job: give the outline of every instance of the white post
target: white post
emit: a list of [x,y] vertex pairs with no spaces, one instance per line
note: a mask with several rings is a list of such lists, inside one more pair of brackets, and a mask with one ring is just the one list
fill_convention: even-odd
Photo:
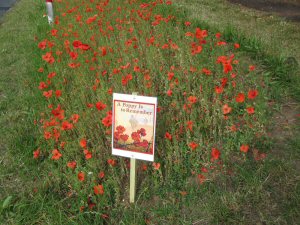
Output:
[[47,15],[49,24],[53,23],[54,19],[53,6],[53,0],[46,0]]
[[130,158],[130,203],[134,203],[135,201],[136,184],[136,159],[132,158]]

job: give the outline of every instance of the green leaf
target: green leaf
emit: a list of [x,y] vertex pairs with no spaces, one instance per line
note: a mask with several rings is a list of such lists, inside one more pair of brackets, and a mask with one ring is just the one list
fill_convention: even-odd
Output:
[[4,201],[2,205],[3,210],[4,208],[8,207],[12,199],[12,196],[8,196]]

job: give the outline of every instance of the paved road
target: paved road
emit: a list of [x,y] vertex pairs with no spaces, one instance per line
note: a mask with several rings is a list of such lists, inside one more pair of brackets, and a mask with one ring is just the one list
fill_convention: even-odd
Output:
[[11,7],[12,7],[12,5],[18,0],[0,0],[0,17],[2,17],[7,10]]

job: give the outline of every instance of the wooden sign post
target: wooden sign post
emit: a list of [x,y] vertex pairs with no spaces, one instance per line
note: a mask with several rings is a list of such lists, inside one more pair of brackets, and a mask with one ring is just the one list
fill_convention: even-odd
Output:
[[134,203],[135,201],[136,184],[136,159],[134,158],[130,158],[130,203]]
[[157,98],[153,97],[138,96],[136,92],[131,95],[113,93],[113,111],[112,116],[113,120],[112,127],[112,154],[130,158],[130,203],[135,203],[136,181],[136,159],[151,161],[154,161],[155,128],[156,120]]
[[[136,184],[136,159],[132,157],[130,159],[130,196],[129,200],[130,198],[130,203],[134,203],[135,201]],[[133,96],[137,96],[138,94],[137,92],[133,92],[132,94]]]

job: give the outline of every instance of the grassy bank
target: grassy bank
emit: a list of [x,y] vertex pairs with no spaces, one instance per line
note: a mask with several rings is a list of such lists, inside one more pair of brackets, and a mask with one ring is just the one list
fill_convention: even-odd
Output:
[[[274,143],[268,143],[263,146],[273,146],[265,161],[235,161],[234,175],[228,176],[219,175],[201,186],[198,180],[192,177],[182,184],[160,186],[160,180],[156,179],[155,188],[151,193],[152,183],[145,183],[144,175],[139,173],[139,180],[144,182],[138,188],[137,204],[129,205],[125,197],[108,211],[97,211],[87,210],[79,213],[80,203],[74,203],[78,210],[75,214],[72,203],[78,198],[68,193],[72,184],[63,182],[54,175],[58,167],[49,163],[44,159],[38,162],[33,159],[32,153],[37,147],[38,138],[41,134],[34,126],[34,121],[45,104],[37,85],[42,79],[36,71],[41,65],[40,60],[41,54],[37,47],[38,42],[34,41],[35,34],[40,42],[44,39],[49,29],[41,15],[44,9],[42,3],[38,4],[33,1],[20,1],[13,10],[8,14],[0,28],[1,66],[2,70],[0,75],[1,79],[0,87],[1,103],[1,156],[0,160],[1,171],[0,200],[2,204],[0,222],[7,224],[95,224],[103,223],[114,224],[251,224],[296,224],[299,219],[299,198],[300,194],[298,164],[300,143],[295,134],[300,132],[295,126],[300,123],[295,116],[299,111],[296,104],[283,104],[283,114],[274,113],[274,123],[281,125],[273,127],[270,131],[274,138]],[[237,41],[242,41],[240,57],[252,63],[253,58],[257,53],[262,54],[255,63],[263,75],[267,78],[274,76],[273,63],[267,65],[262,59],[267,55],[276,59],[280,58],[281,53],[268,45],[269,41],[264,33],[258,34],[254,37],[249,33],[244,35],[251,38],[240,40],[240,32],[224,30],[225,35],[232,44]],[[205,25],[198,18],[198,10],[210,4],[208,1],[201,6],[195,1],[193,6],[182,16],[191,15],[194,22],[202,27],[206,26],[213,30],[219,30],[219,24],[211,18],[215,16],[225,23],[224,7],[229,10],[233,8],[220,2],[214,2],[209,8],[214,8],[212,16],[205,18]],[[228,22],[237,30],[249,25],[249,18],[257,16],[252,11],[252,16],[239,14],[239,21],[245,17],[244,23],[236,27],[232,20]],[[275,26],[277,22],[271,21],[271,27],[266,25],[272,34],[276,34]],[[288,87],[289,83],[283,81],[284,85],[275,85],[281,91],[285,91]],[[294,44],[289,38],[281,37],[290,47]],[[247,41],[261,39],[261,41],[253,43],[247,46]],[[268,83],[274,93],[279,92]],[[104,213],[108,213],[110,218],[106,219]],[[236,11],[232,11],[232,15],[236,15]],[[287,23],[288,27],[293,25]],[[254,46],[260,45],[258,49]]]
[[28,208],[30,202],[26,203],[32,196],[35,184],[34,179],[36,175],[36,169],[30,159],[32,156],[32,150],[35,146],[36,132],[32,125],[36,116],[36,110],[38,99],[35,85],[33,83],[37,78],[33,75],[37,69],[36,59],[39,57],[34,49],[36,45],[34,40],[36,34],[45,32],[48,28],[44,25],[47,21],[42,17],[44,8],[43,5],[34,1],[20,1],[0,20],[0,40],[1,58],[0,62],[1,66],[0,77],[0,131],[1,135],[0,144],[0,191],[1,205],[0,210],[1,214],[0,221],[1,224],[22,224],[22,219],[13,219],[18,213],[18,207],[24,207]]

